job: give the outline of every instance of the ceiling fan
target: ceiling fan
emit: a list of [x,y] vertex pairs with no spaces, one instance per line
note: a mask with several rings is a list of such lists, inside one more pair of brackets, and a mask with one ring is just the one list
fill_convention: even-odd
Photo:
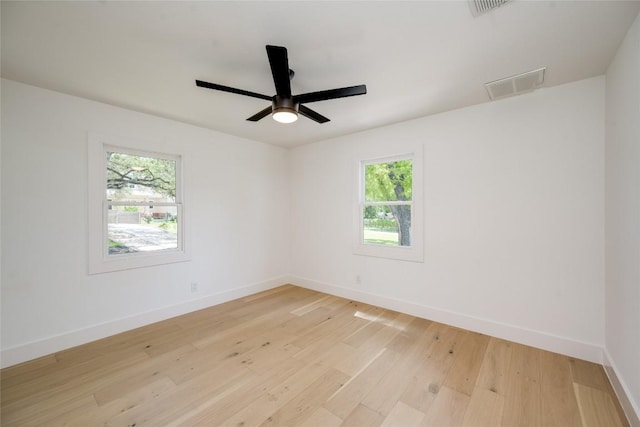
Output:
[[277,94],[271,96],[203,81],[196,79],[196,86],[217,90],[238,94],[271,101],[273,104],[252,116],[246,120],[255,122],[271,114],[276,121],[283,123],[290,123],[296,121],[299,114],[319,123],[324,123],[331,121],[326,117],[303,105],[307,103],[366,94],[366,85],[361,85],[327,90],[296,95],[292,95],[290,81],[294,75],[294,71],[289,68],[287,52],[286,47],[267,45],[266,49]]

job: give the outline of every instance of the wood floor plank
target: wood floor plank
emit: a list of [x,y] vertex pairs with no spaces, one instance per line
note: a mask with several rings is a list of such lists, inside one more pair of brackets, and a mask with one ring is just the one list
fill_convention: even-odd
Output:
[[304,421],[304,425],[307,427],[339,427],[343,422],[341,419],[322,407],[319,407],[313,412],[311,416]]
[[[172,393],[176,389],[176,385],[167,377],[161,377],[154,382],[145,385],[131,392],[122,394],[118,398],[98,407],[94,410],[90,410],[86,409],[81,413],[69,418],[73,420],[72,425],[84,426],[97,425],[108,425],[109,421],[125,413],[148,405],[153,406],[155,401],[160,400],[165,396]],[[65,425],[62,421],[59,425]]]
[[439,392],[433,404],[429,409],[423,422],[422,426],[441,426],[448,425],[455,426],[463,424],[464,415],[470,400],[468,395],[447,387],[442,387]]
[[385,373],[390,370],[399,357],[397,353],[391,351],[387,351],[383,348],[368,365],[354,375],[339,391],[329,398],[325,404],[325,408],[344,420],[354,410],[354,408],[360,404],[363,398],[380,380]]
[[488,336],[469,331],[465,332],[465,336],[461,338],[461,343],[455,352],[455,361],[446,378],[443,386],[445,386],[470,396],[475,386],[478,375],[485,356],[486,349],[489,342]]
[[231,338],[227,341],[227,345],[223,345],[219,347],[214,346],[200,349],[195,352],[187,354],[168,363],[164,371],[177,385],[188,381],[214,369],[218,369],[221,365],[226,367],[235,366],[238,358],[243,357],[252,350],[258,348],[269,340],[261,335],[252,337],[238,336]]
[[360,328],[344,339],[345,343],[354,347],[359,347],[364,342],[368,340],[377,332],[385,327],[382,323],[377,321],[385,311],[384,309],[376,307],[371,307],[368,311],[364,306],[363,309],[356,311],[355,316],[367,322]]
[[211,330],[209,334],[198,339],[193,342],[194,346],[201,348],[205,348],[209,346],[220,346],[220,344],[233,339],[239,335],[242,336],[249,334],[253,336],[258,335],[287,321],[295,318],[295,316],[288,313],[284,313],[277,311],[270,311],[261,315],[257,315],[250,316],[248,313],[246,319],[229,321],[226,325],[222,325],[218,328]]
[[384,417],[388,416],[390,412],[397,404],[406,387],[407,378],[413,377],[425,355],[428,351],[433,341],[433,333],[424,322],[417,322],[419,327],[398,335],[386,348],[400,355],[397,361],[394,365],[381,379],[372,390],[367,393],[361,402],[367,407],[374,410]]
[[491,338],[487,347],[485,354],[476,383],[476,386],[492,392],[497,393],[502,396],[506,396],[506,386],[508,377],[508,373],[511,360],[511,343],[507,341],[495,338]]
[[288,285],[180,316],[80,346],[0,371],[0,424],[8,426],[91,426],[254,425],[349,426],[414,425],[490,425],[501,426],[534,425],[555,426],[628,425],[602,366],[505,341],[382,308]]
[[501,425],[504,405],[504,396],[496,392],[480,387],[476,387],[472,394],[461,424],[463,426],[492,427]]
[[361,427],[365,426],[370,427],[376,427],[381,425],[384,421],[384,417],[375,411],[372,410],[363,405],[360,404],[354,408],[341,425],[341,427]]
[[299,358],[298,356],[301,352],[297,353],[293,356],[294,360],[309,364],[313,363],[314,364],[330,367],[334,367],[347,358],[355,351],[352,347],[339,341],[338,343],[331,346],[328,346],[322,349],[318,349],[314,354],[308,353],[305,358]]
[[572,386],[572,378],[570,365],[567,357],[541,350],[539,360],[540,365],[541,409],[541,421],[544,426],[551,426],[563,427],[580,426],[581,422],[574,389]]
[[301,316],[292,315],[292,318],[280,324],[274,329],[283,336],[294,337],[299,337],[308,332],[318,325],[328,320],[331,315],[331,310],[325,307],[319,307]]
[[571,374],[573,381],[580,384],[607,392],[610,390],[608,381],[605,373],[603,367],[594,363],[573,358],[569,358],[569,362]]
[[259,425],[302,392],[316,382],[330,371],[340,372],[333,369],[314,365],[306,369],[301,370],[274,387],[270,388],[252,403],[225,421],[225,424],[232,425]]
[[574,387],[576,395],[583,427],[617,427],[627,425],[626,421],[621,420],[616,409],[615,404],[610,394],[597,388],[590,387],[579,383],[574,383]]
[[414,345],[415,347],[416,340],[420,340],[427,332],[429,327],[433,322],[425,319],[417,318],[413,318],[399,334],[398,334],[386,345],[387,349],[394,351],[400,354],[403,354],[409,351]]
[[253,380],[253,375],[247,374],[238,380],[234,380],[231,384],[222,388],[219,393],[211,393],[209,397],[205,400],[200,402],[196,405],[184,410],[180,411],[179,415],[168,418],[162,421],[167,427],[180,426],[184,425],[196,416],[200,415],[212,406],[227,397],[233,395]]
[[233,360],[238,366],[243,365],[254,372],[261,373],[269,371],[272,367],[277,365],[282,361],[291,358],[294,354],[298,353],[300,349],[289,343],[285,340],[272,340],[265,337],[259,347],[254,348],[249,351],[242,357]]
[[425,418],[425,414],[407,405],[402,402],[398,401],[393,407],[389,414],[382,423],[382,427],[410,427],[414,426],[418,427],[421,426]]
[[[161,322],[154,327],[141,327],[125,333],[95,341],[91,343],[87,344],[88,350],[96,350],[104,354],[111,354],[115,352],[119,352],[123,354],[143,351],[157,343],[164,342],[168,339],[183,334],[184,330],[177,324],[166,322]],[[65,352],[62,352],[59,357],[64,356]],[[75,352],[82,356],[82,352]],[[68,352],[74,352],[73,349]]]
[[319,294],[317,299],[301,307],[299,307],[291,311],[291,315],[292,314],[299,316],[306,314],[318,308],[323,306],[327,300],[331,301],[337,298],[330,295],[324,294],[326,295]]
[[53,425],[54,420],[62,420],[70,418],[75,418],[77,415],[92,411],[97,408],[96,401],[89,395],[73,399],[61,400],[54,402],[43,402],[41,406],[35,411],[24,411],[16,412],[12,411],[6,414],[2,413],[2,426],[8,427],[17,426],[30,426]]
[[236,414],[248,407],[253,407],[253,403],[271,390],[282,384],[290,378],[308,367],[302,362],[295,360],[284,360],[270,371],[256,376],[254,380],[242,386],[232,394],[224,396],[221,400],[215,402],[189,420],[188,425],[205,425],[212,424],[212,419],[220,424],[224,424]]
[[354,310],[353,303],[345,300],[337,300],[342,303],[339,305],[332,305],[332,308],[326,307],[329,311],[326,320],[315,325],[304,333],[296,337],[291,343],[299,348],[304,349],[316,343],[321,340],[331,339],[332,340],[340,339],[338,333],[344,338],[368,322],[353,315]]
[[[379,316],[371,322],[381,327],[378,328],[371,328],[367,331],[371,333],[367,339],[354,341],[349,339],[342,341],[345,343],[355,347],[357,349],[350,358],[346,359],[336,367],[348,374],[353,376],[362,369],[362,367],[370,363],[372,355],[379,353],[382,349],[386,348],[387,344],[397,335],[402,331],[396,326],[386,326],[381,322],[377,321],[382,317]],[[406,318],[398,316],[397,313],[393,320],[399,317],[399,321],[409,323]]]
[[541,395],[539,361],[539,350],[517,344],[512,344],[512,355],[508,373],[507,388],[503,413],[502,426],[542,426],[541,411]]
[[306,424],[306,420],[315,411],[320,408],[325,401],[345,384],[349,378],[346,374],[334,369],[331,369],[278,410],[267,418],[260,426],[289,426],[302,425]]
[[296,287],[292,285],[286,284],[288,285],[284,285],[254,294],[241,298],[242,301],[247,303],[263,298],[268,297],[286,292],[290,292],[296,289]]
[[169,364],[186,355],[195,351],[194,347],[190,345],[186,345],[178,348],[173,351],[154,358],[149,359],[121,370],[118,374],[113,376],[109,382],[98,384],[93,394],[97,404],[101,406],[118,398],[123,395],[155,382],[159,378],[167,377],[167,373],[164,368]]
[[4,369],[0,371],[0,383],[3,384],[3,387],[8,386],[10,380],[17,377],[21,377],[15,382],[19,383],[25,380],[33,378],[35,376],[40,375],[40,372],[45,371],[52,368],[52,365],[56,365],[58,362],[56,354],[51,354],[36,359],[12,366],[8,369]]
[[128,367],[149,359],[148,355],[143,352],[134,353],[127,356],[118,352],[106,357],[97,359],[95,364],[87,362],[78,366],[76,371],[71,367],[60,370],[55,370],[37,379],[10,388],[2,391],[2,413],[11,412],[28,411],[35,406],[39,410],[48,406],[53,407],[60,406],[62,402],[70,402],[78,399],[85,395],[92,394],[99,385],[120,379],[120,372]]
[[455,352],[460,340],[464,335],[463,331],[435,322],[428,328],[433,339],[424,357],[419,363],[418,369],[413,376],[409,378],[404,391],[400,398],[403,402],[423,412],[427,413],[436,398],[455,359]]
[[353,318],[348,320],[336,321],[342,325],[328,334],[326,329],[313,341],[307,341],[305,345],[297,340],[292,341],[292,344],[301,349],[293,357],[300,360],[310,361],[317,357],[319,353],[325,352],[329,349],[343,346],[352,349],[349,353],[345,355],[345,359],[356,353],[356,349],[344,343],[341,338],[348,335],[354,330],[361,326],[361,319]]
[[231,373],[227,376],[221,377],[218,372],[203,375],[184,384],[176,386],[171,393],[166,394],[146,404],[140,405],[130,409],[109,419],[107,426],[132,426],[136,425],[165,426],[188,415],[194,416],[229,393],[244,385],[256,376],[248,370],[242,370]]
[[625,423],[627,422],[627,418],[608,379],[603,366],[594,363],[573,358],[569,358],[571,373],[574,382],[594,388],[598,389],[609,394],[614,401],[619,418]]
[[311,365],[313,370],[318,376],[327,371],[350,351],[350,347],[340,342],[337,347],[318,354],[315,359],[305,362],[295,359],[289,359],[281,361],[279,366],[275,366],[268,372],[259,376],[257,381],[241,389],[234,395],[220,401],[191,421],[193,425],[210,423],[211,419],[220,420],[226,420],[248,407],[255,408],[255,401],[280,387],[296,375],[308,376],[307,367]]

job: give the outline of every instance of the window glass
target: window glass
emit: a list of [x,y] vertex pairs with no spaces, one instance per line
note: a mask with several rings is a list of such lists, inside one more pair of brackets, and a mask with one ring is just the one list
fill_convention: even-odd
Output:
[[107,181],[106,185],[107,197],[114,200],[133,200],[144,201],[158,199],[167,202],[175,202],[176,190],[176,160],[150,157],[110,151],[106,151],[106,157]]
[[364,164],[364,199],[362,215],[363,234],[363,243],[368,244],[374,244],[396,246],[411,246],[411,230],[413,163],[411,159]]
[[412,201],[412,194],[413,162],[409,159],[390,162],[386,162],[369,164],[365,164],[365,201],[369,202],[390,201]]
[[177,206],[148,206],[115,205],[109,204],[107,225],[108,249],[108,255],[118,255],[130,253],[154,251],[172,249],[178,249],[178,211]]
[[109,256],[117,256],[127,254],[178,249],[178,235],[179,207],[176,201],[176,159],[160,158],[147,155],[138,155],[106,150],[107,243]]

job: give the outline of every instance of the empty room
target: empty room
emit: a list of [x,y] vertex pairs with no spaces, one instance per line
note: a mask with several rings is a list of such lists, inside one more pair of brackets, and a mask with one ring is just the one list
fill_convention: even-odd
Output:
[[640,426],[640,1],[455,0],[449,1],[1,1],[1,150],[0,425],[5,426],[531,426]]

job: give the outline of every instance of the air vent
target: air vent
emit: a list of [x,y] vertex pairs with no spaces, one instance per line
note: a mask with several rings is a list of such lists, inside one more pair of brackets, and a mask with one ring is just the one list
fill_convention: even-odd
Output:
[[474,17],[477,17],[486,13],[493,9],[497,8],[509,2],[511,0],[468,0],[471,12]]
[[485,83],[485,86],[491,100],[494,100],[519,94],[531,91],[542,85],[544,81],[544,76],[546,68],[542,68],[487,83]]

